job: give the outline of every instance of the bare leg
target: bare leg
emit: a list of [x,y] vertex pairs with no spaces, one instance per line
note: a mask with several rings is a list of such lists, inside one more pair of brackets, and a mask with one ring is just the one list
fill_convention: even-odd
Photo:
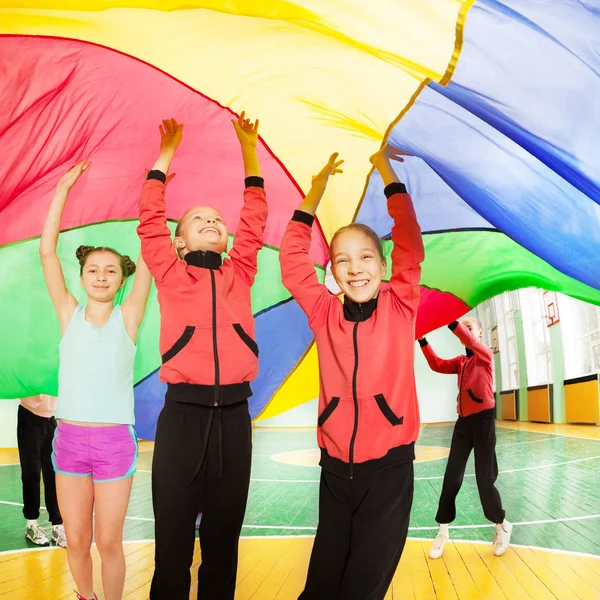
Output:
[[58,501],[64,524],[67,541],[67,554],[70,570],[80,594],[87,598],[94,598],[92,561],[90,551],[92,540],[92,518],[94,499],[94,488],[91,476],[73,476],[56,473],[56,484]]
[[124,586],[126,569],[122,538],[124,521],[129,501],[133,478],[132,476],[117,481],[107,482],[98,482],[94,484],[95,504],[95,537],[97,546],[102,562],[101,568],[104,594],[106,600],[121,600]]

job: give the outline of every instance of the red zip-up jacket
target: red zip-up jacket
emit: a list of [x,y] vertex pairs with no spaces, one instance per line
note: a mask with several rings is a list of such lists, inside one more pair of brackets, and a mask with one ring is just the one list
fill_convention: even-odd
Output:
[[182,261],[177,256],[166,220],[165,189],[165,175],[159,171],[151,171],[144,184],[139,202],[140,222],[137,231],[141,241],[142,254],[156,283],[161,316],[160,335],[160,350],[162,357],[160,380],[170,384],[195,384],[188,401],[215,406],[234,403],[251,396],[250,383],[258,373],[258,349],[255,339],[255,326],[252,312],[250,291],[257,269],[257,255],[262,245],[268,210],[261,177],[247,177],[243,206],[229,257],[222,261],[219,254],[212,252],[189,252]]
[[493,372],[492,368],[493,354],[491,349],[484,344],[476,340],[467,327],[460,323],[455,321],[448,326],[468,350],[466,355],[460,355],[451,359],[442,359],[438,357],[425,338],[419,341],[424,355],[431,369],[437,373],[458,374],[458,382],[457,413],[463,417],[493,408],[495,404],[495,398],[493,388]]
[[388,287],[383,285],[378,297],[364,304],[357,304],[346,299],[342,301],[319,282],[309,254],[313,216],[297,210],[283,237],[280,255],[283,283],[306,313],[317,345],[320,373],[320,391],[317,436],[321,452],[321,467],[346,478],[357,477],[392,463],[414,460],[414,445],[419,433],[420,422],[414,374],[414,354],[415,322],[420,296],[420,277],[424,251],[421,234],[412,203],[404,185],[397,183],[385,187],[389,212],[395,222],[392,228],[392,276]]

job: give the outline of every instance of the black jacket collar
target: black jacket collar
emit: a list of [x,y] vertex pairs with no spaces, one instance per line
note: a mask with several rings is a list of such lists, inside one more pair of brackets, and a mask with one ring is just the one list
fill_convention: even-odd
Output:
[[197,251],[192,251],[187,253],[184,258],[187,264],[198,267],[210,269],[219,269],[222,264],[222,258],[220,254],[210,251],[203,251],[199,250]]
[[351,301],[345,295],[344,300],[344,316],[346,320],[354,322],[359,322],[367,320],[371,317],[377,306],[378,297],[373,298],[365,303],[361,304]]
[[474,354],[472,350],[468,348],[466,348],[466,356],[470,358],[470,357],[474,356]]

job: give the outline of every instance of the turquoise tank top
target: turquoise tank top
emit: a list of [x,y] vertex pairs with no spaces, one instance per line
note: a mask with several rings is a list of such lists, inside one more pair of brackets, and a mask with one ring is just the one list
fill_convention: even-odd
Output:
[[56,418],[84,422],[95,422],[134,425],[133,369],[136,347],[125,328],[120,305],[116,304],[107,323],[101,327],[94,326],[85,319],[85,307],[78,306],[72,316],[60,344],[59,387]]

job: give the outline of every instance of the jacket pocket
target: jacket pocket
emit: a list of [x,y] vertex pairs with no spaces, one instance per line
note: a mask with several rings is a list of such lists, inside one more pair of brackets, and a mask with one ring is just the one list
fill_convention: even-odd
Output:
[[180,352],[191,340],[196,328],[195,326],[186,326],[183,333],[173,345],[173,346],[162,355],[162,362],[163,364],[170,360]]
[[245,331],[240,324],[234,322],[233,327],[241,339],[248,347],[253,353],[257,358],[259,355],[259,351],[258,346],[255,340],[249,335]]
[[327,405],[321,414],[318,418],[318,427],[322,427],[327,420],[331,415],[338,405],[340,401],[340,397],[333,397]]
[[391,408],[388,404],[383,394],[379,394],[374,397],[381,412],[384,416],[393,426],[402,425],[403,423],[404,416],[399,417],[393,412]]
[[479,403],[483,403],[484,401],[484,400],[479,398],[473,393],[471,389],[468,389],[467,392],[469,396],[474,402]]

